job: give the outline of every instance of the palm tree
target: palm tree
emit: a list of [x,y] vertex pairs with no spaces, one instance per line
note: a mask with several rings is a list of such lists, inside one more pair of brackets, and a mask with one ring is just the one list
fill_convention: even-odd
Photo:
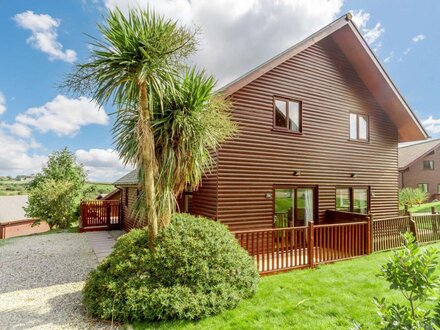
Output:
[[[204,72],[193,69],[188,69],[174,82],[175,93],[166,93],[167,97],[163,98],[163,107],[154,107],[163,111],[154,111],[151,123],[155,142],[156,162],[159,169],[156,181],[157,197],[156,201],[160,228],[164,228],[169,224],[172,212],[176,209],[176,197],[180,196],[185,189],[195,189],[201,181],[204,173],[210,169],[214,162],[212,155],[216,151],[220,144],[232,136],[236,131],[236,124],[230,120],[230,103],[219,96],[214,96],[215,79],[211,76],[206,76]],[[114,129],[117,150],[126,157],[134,150],[136,150],[138,141],[134,130],[139,119],[139,112],[135,111],[125,112],[118,116]],[[142,204],[142,197],[137,204],[138,217],[143,218],[145,211]]]
[[137,145],[135,149],[121,155],[124,163],[133,163],[137,168],[142,169],[141,183],[148,219],[149,243],[151,249],[158,230],[158,221],[156,207],[156,200],[155,179],[158,172],[158,168],[155,156],[155,147],[151,121],[154,112],[161,112],[163,108],[164,92],[171,93],[175,92],[174,84],[182,69],[184,60],[195,51],[196,44],[195,31],[179,25],[177,21],[163,18],[150,9],[145,10],[131,9],[126,16],[118,9],[109,12],[104,24],[98,24],[98,28],[102,35],[104,40],[93,39],[90,59],[84,63],[77,65],[75,71],[69,76],[64,85],[68,90],[81,94],[89,94],[96,101],[102,105],[110,101],[118,108],[118,114],[135,109],[138,116],[135,129]]
[[196,188],[202,178],[203,173],[208,170],[213,163],[212,155],[221,143],[234,134],[236,128],[229,116],[230,103],[219,96],[214,96],[215,80],[201,71],[185,68],[184,61],[196,48],[195,32],[187,28],[179,26],[176,21],[166,20],[150,10],[129,10],[127,18],[118,9],[110,12],[105,25],[98,25],[105,41],[94,40],[91,59],[83,64],[79,64],[75,72],[69,76],[65,84],[68,89],[81,94],[88,93],[99,103],[104,104],[111,99],[118,109],[113,130],[117,150],[125,163],[133,163],[139,171],[140,193],[137,202],[137,215],[141,218],[147,218],[149,237],[149,248],[154,249],[154,241],[159,229],[166,227],[176,206],[176,197],[180,195],[185,188]]

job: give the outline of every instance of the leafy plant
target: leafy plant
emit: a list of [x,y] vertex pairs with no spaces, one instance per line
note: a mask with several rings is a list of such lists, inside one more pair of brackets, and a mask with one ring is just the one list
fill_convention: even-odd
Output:
[[240,300],[252,296],[257,288],[259,277],[254,261],[238,244],[235,238],[224,225],[204,218],[181,214],[174,214],[170,225],[159,233],[156,239],[154,252],[147,248],[148,234],[145,229],[133,230],[119,238],[112,253],[89,275],[84,290],[84,303],[89,314],[95,317],[125,321],[143,321],[181,319],[198,319],[236,307]]
[[[149,244],[152,250],[159,229],[166,227],[175,208],[176,198],[186,186],[197,186],[203,172],[208,170],[212,160],[209,154],[232,132],[227,129],[233,127],[226,112],[229,103],[213,96],[214,81],[212,77],[206,77],[202,71],[185,69],[187,58],[195,52],[197,43],[196,35],[197,31],[181,25],[176,21],[163,18],[150,9],[130,9],[126,16],[118,9],[109,12],[104,24],[99,24],[98,28],[104,40],[94,39],[91,57],[87,62],[77,65],[76,70],[65,83],[66,88],[80,94],[88,94],[99,104],[113,102],[118,109],[114,132],[116,148],[124,162],[134,164],[139,174],[139,186],[138,209],[148,221]],[[218,125],[208,125],[210,120]]]
[[414,189],[414,202],[419,205],[423,204],[424,202],[428,200],[430,195],[429,194],[428,192],[424,192],[422,189]]
[[36,219],[33,225],[38,225],[42,220],[46,221],[50,229],[56,228],[69,228],[70,224],[76,220],[75,214],[77,207],[77,203],[74,201],[77,195],[72,182],[64,180],[59,181],[49,178],[41,182],[31,190],[28,195],[28,205],[24,207],[26,214]]
[[44,219],[51,229],[55,227],[62,228],[68,228],[73,221],[76,220],[76,216],[85,185],[86,175],[82,164],[77,163],[75,156],[65,148],[51,154],[45,167],[35,176],[34,180],[29,183],[28,204],[24,209],[27,215],[36,219],[35,224],[39,224]]
[[399,202],[401,206],[404,206],[411,207],[414,205],[418,204],[418,205],[422,204],[429,199],[429,193],[425,192],[419,188],[416,189],[412,188],[404,188],[399,191]]
[[388,263],[382,266],[380,276],[386,279],[390,284],[391,289],[400,291],[406,300],[406,304],[387,304],[385,299],[375,299],[382,321],[383,329],[432,329],[433,319],[430,310],[425,310],[425,303],[431,299],[435,299],[437,293],[439,277],[434,273],[438,264],[438,250],[431,248],[421,249],[411,232],[404,235],[404,249],[394,252]]

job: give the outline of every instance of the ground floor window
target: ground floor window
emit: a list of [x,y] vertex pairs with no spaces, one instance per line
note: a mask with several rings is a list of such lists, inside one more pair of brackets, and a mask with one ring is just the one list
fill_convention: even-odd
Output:
[[341,211],[360,213],[367,214],[369,209],[369,187],[337,187],[336,190],[336,210]]
[[276,187],[274,197],[274,221],[275,227],[279,228],[295,226],[307,226],[308,222],[313,220],[315,216],[315,187]]
[[428,192],[429,190],[429,188],[428,183],[419,183],[418,185],[418,189],[422,190],[424,192]]

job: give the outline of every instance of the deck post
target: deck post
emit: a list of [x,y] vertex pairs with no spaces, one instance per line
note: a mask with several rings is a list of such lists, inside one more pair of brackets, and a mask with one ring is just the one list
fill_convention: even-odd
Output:
[[418,241],[419,241],[418,233],[416,224],[413,218],[413,216],[411,212],[409,212],[409,222],[410,232],[412,232],[417,242]]
[[308,263],[310,268],[313,268],[314,266],[314,223],[315,222],[311,221],[307,224],[309,224],[308,229],[308,234],[309,238],[308,243]]
[[435,206],[432,206],[431,209],[431,214],[434,214],[432,215],[436,214]]
[[366,251],[368,255],[371,254],[371,249],[373,238],[372,239],[373,230],[372,225],[373,227],[373,215],[370,213],[368,217],[367,223],[366,240],[367,240],[366,245],[367,251]]

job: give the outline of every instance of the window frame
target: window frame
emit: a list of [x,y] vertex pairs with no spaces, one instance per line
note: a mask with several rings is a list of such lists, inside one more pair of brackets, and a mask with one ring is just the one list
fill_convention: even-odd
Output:
[[437,186],[437,194],[440,194],[440,183],[438,183]]
[[[434,160],[423,160],[423,170],[431,171],[435,170],[435,164]],[[430,166],[429,168],[425,167],[425,163],[427,162],[431,162],[430,163],[432,162],[432,168]]]
[[[272,130],[277,131],[301,135],[303,127],[302,125],[303,115],[303,102],[299,99],[282,96],[275,95],[273,98],[273,121]],[[276,126],[276,101],[280,101],[285,102],[286,106],[286,115],[287,127]],[[294,131],[290,129],[290,111],[289,102],[294,102],[298,104],[299,108],[299,117],[298,130]]]
[[429,194],[429,183],[417,183],[417,188],[420,189],[420,187],[418,186],[422,185],[426,185],[426,190],[422,190],[425,192],[428,192]]
[[[335,211],[342,212],[348,212],[353,213],[354,207],[354,190],[357,189],[365,189],[367,192],[367,213],[364,214],[369,214],[371,211],[370,206],[371,208],[371,188],[370,186],[366,186],[360,185],[362,186],[358,186],[354,185],[356,186],[336,186],[335,189]],[[348,189],[349,191],[350,204],[349,211],[345,211],[337,210],[337,206],[336,202],[337,196],[337,190],[340,189]]]
[[[275,184],[272,188],[272,219],[276,218],[275,217],[275,201],[276,195],[275,193],[277,189],[292,189],[294,192],[294,197],[295,203],[294,201],[293,219],[297,219],[298,214],[297,210],[298,206],[297,199],[297,189],[313,189],[313,220],[314,224],[317,224],[319,220],[318,218],[319,202],[318,193],[319,195],[319,186],[315,185],[295,185]],[[272,220],[272,225],[274,228],[274,224]]]
[[[369,117],[367,114],[355,112],[349,112],[349,121],[348,119],[349,125],[349,140],[352,141],[368,143],[370,140],[370,122]],[[360,125],[359,124],[360,120],[359,119],[360,117],[364,117],[366,122],[366,138],[364,139],[359,137],[360,131],[359,133],[359,129]],[[355,115],[356,117],[356,138],[352,138],[351,135],[351,115]]]

